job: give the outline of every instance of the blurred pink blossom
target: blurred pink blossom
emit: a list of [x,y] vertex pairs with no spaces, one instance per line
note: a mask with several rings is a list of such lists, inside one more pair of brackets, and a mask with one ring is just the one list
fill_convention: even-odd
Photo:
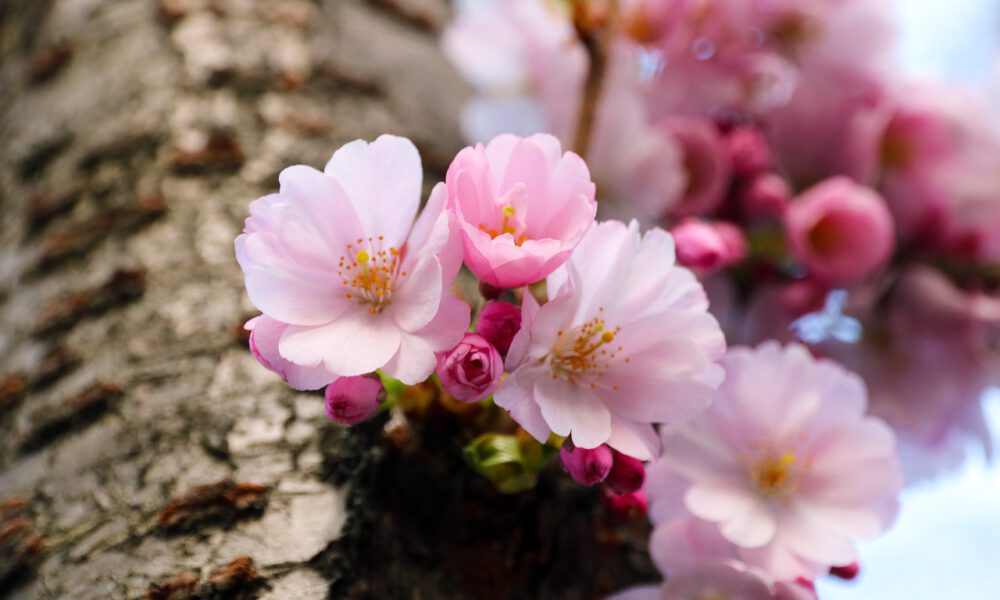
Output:
[[679,501],[687,512],[714,525],[722,539],[737,547],[738,559],[780,581],[817,577],[833,566],[848,564],[856,559],[853,540],[870,539],[882,534],[894,521],[901,478],[893,433],[881,420],[865,416],[867,397],[862,379],[830,361],[813,359],[804,347],[767,342],[756,349],[732,348],[723,360],[727,375],[712,406],[687,426],[664,431],[663,458],[654,464],[646,490],[654,499],[654,520],[663,521]]
[[724,222],[710,222],[693,219],[687,219],[671,229],[671,233],[675,240],[678,263],[706,274],[713,273],[742,261],[746,257],[747,251],[746,240],[742,231],[733,224]]
[[887,263],[894,245],[894,232],[892,218],[882,197],[872,189],[859,185],[845,177],[835,177],[808,189],[790,204],[784,219],[788,240],[793,252],[815,278],[834,284],[847,285],[857,283],[872,275]]

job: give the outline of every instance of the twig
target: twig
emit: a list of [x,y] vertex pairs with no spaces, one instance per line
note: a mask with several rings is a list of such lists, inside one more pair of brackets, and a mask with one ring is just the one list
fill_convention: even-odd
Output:
[[587,53],[589,60],[589,67],[585,81],[582,99],[573,146],[575,152],[585,158],[593,132],[598,107],[609,62],[610,46],[609,41],[617,14],[617,0],[577,0],[573,5],[573,21],[577,34]]

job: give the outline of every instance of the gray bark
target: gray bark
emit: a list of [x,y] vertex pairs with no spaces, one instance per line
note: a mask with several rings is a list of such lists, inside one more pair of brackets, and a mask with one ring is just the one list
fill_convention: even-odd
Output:
[[[390,132],[411,137],[421,150],[429,182],[440,178],[460,141],[455,122],[465,89],[440,54],[435,35],[449,14],[446,0],[0,0],[0,429],[0,595],[12,598],[351,597],[589,597],[613,584],[568,585],[574,574],[546,579],[531,565],[504,564],[484,570],[485,584],[453,570],[477,568],[473,555],[438,571],[439,549],[411,549],[421,532],[393,516],[409,509],[381,502],[409,460],[386,443],[381,422],[349,432],[326,422],[320,396],[293,392],[251,358],[239,327],[252,313],[231,248],[252,199],[275,190],[280,168],[297,162],[321,167],[334,148],[347,141]],[[468,482],[493,510],[533,514],[532,528],[563,527],[568,521],[537,517],[539,497],[499,498]],[[515,563],[530,553],[551,574],[559,549],[524,551],[524,543],[505,550]],[[593,495],[583,495],[575,513],[586,531],[595,517]],[[508,535],[524,525],[519,516],[498,519]],[[484,541],[458,538],[447,541],[483,552]],[[445,487],[459,463],[445,463],[439,483]],[[424,479],[399,489],[419,492]]]

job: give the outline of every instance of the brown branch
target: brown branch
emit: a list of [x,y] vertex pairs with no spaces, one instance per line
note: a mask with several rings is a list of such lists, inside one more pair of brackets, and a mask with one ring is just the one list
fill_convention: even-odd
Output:
[[573,5],[573,21],[577,34],[587,53],[589,61],[589,66],[584,84],[583,95],[574,139],[573,148],[576,153],[585,158],[591,140],[601,95],[610,57],[610,39],[617,14],[617,0],[577,0]]

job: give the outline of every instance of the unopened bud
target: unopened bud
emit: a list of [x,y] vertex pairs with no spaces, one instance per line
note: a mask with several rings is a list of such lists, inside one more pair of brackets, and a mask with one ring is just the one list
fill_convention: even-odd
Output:
[[476,333],[481,336],[494,346],[502,355],[506,354],[514,337],[520,329],[521,321],[521,309],[514,305],[506,302],[493,301],[486,304],[480,312],[476,325]]
[[592,449],[577,448],[570,440],[566,440],[560,451],[561,462],[574,481],[581,485],[590,486],[605,480],[611,470],[614,459],[611,449],[604,444]]
[[637,459],[617,451],[613,451],[614,462],[606,480],[607,486],[617,494],[628,494],[636,492],[642,488],[646,475],[644,463]]
[[376,376],[362,375],[363,376],[340,377],[327,386],[325,392],[325,406],[328,417],[335,422],[348,425],[352,425],[365,420],[377,411],[386,394],[382,383]]

